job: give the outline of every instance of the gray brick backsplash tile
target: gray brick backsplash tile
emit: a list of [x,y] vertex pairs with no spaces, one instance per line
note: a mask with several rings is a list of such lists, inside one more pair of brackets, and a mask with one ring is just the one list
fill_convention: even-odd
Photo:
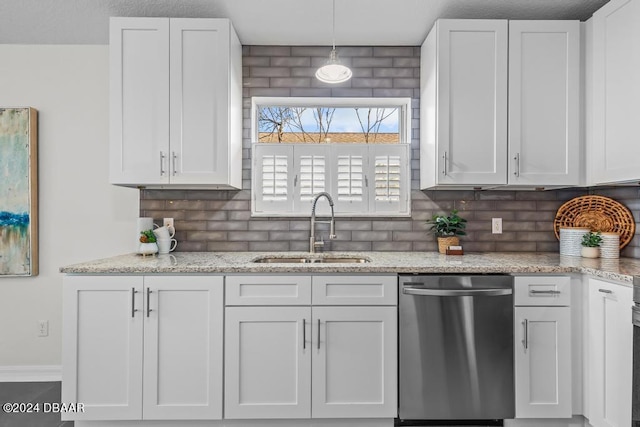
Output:
[[203,231],[207,230],[207,221],[175,221],[175,226],[176,230],[185,231]]
[[308,240],[310,236],[306,231],[268,231],[268,239],[271,241],[280,241],[301,240]]
[[307,77],[290,77],[288,78],[270,78],[270,86],[273,88],[309,88],[311,80]]
[[412,229],[412,222],[408,220],[396,221],[376,221],[374,220],[371,222],[373,231],[408,231]]
[[352,60],[353,67],[384,67],[388,68],[393,66],[393,58],[368,57],[354,57]]
[[352,241],[391,241],[392,232],[390,231],[352,231]]
[[251,77],[290,77],[291,73],[290,69],[286,67],[251,67]]
[[380,78],[361,78],[359,79],[355,79],[352,84],[352,87],[357,88],[390,88],[394,85],[392,79]]
[[268,88],[270,85],[270,81],[268,77],[252,77],[248,78],[244,78],[243,81],[243,86],[246,87],[251,87]]
[[269,241],[269,233],[265,231],[229,231],[227,237],[228,241]]
[[372,242],[359,242],[343,241],[335,240],[331,242],[331,250],[336,251],[372,251]]
[[248,230],[248,222],[244,221],[207,221],[206,225],[207,230],[214,231],[226,230],[239,231]]
[[265,242],[249,242],[249,251],[264,251],[268,252],[283,251],[288,251],[290,250],[288,241],[267,241]]
[[291,96],[296,97],[331,97],[331,88],[291,88]]
[[373,96],[373,89],[367,88],[345,88],[331,88],[331,96],[336,97],[369,97]]
[[[314,76],[316,70],[328,60],[330,46],[243,46],[243,86],[242,190],[140,190],[140,215],[153,217],[159,223],[165,216],[176,219],[178,251],[309,251],[309,218],[251,218],[251,96],[345,97],[411,97],[411,179],[412,217],[340,217],[336,219],[337,240],[327,241],[328,228],[327,224],[317,224],[316,232],[326,240],[325,251],[411,250],[416,251],[437,251],[437,243],[425,222],[434,214],[448,213],[456,207],[468,221],[468,235],[460,238],[466,252],[511,251],[558,252],[558,242],[553,231],[553,221],[558,208],[568,199],[588,194],[598,194],[616,199],[630,208],[638,222],[640,215],[640,190],[639,186],[623,187],[575,188],[541,191],[490,190],[486,191],[458,190],[419,191],[420,105],[420,46],[344,46],[338,48],[338,55],[345,64],[351,66],[354,76],[350,81],[335,86],[318,82]],[[640,227],[638,235],[623,252],[624,256],[640,257]],[[491,234],[491,218],[503,218],[503,234]]]
[[497,241],[495,243],[496,251],[501,252],[536,252],[536,242],[505,242]]
[[373,52],[374,57],[411,57],[414,55],[412,46],[383,46],[379,47],[374,47]]
[[310,67],[311,63],[310,57],[301,56],[303,57],[271,57],[271,61],[270,63],[271,67]]
[[268,57],[277,56],[291,56],[291,47],[287,46],[273,46],[259,45],[249,46],[249,56],[270,56]]
[[376,68],[372,69],[374,77],[381,78],[414,78],[414,68]]
[[387,242],[374,241],[372,244],[372,251],[412,251],[412,242]]
[[412,93],[412,89],[392,88],[373,88],[373,97],[411,97]]
[[221,241],[216,242],[207,242],[207,251],[214,251],[223,252],[228,251],[232,252],[245,251],[249,251],[249,242],[237,242]]
[[165,201],[163,200],[155,200],[151,199],[149,200],[143,199],[145,200],[140,200],[140,209],[143,210],[164,210],[165,208]]
[[275,231],[273,230],[288,231],[289,229],[289,221],[267,220],[255,220],[248,222],[248,230],[265,231]]
[[419,57],[395,57],[397,58],[393,58],[392,66],[395,67],[401,67],[403,68],[408,67],[412,67],[419,68],[420,66],[420,61]]
[[393,78],[393,88],[415,88],[420,87],[420,82],[418,78]]
[[193,231],[191,232],[187,232],[187,240],[192,241],[209,241],[214,240],[219,241],[223,241],[227,240],[227,233],[219,231]]

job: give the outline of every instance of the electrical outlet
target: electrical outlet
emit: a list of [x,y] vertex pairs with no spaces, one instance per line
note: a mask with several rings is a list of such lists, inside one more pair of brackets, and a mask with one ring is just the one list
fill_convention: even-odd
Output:
[[48,320],[39,320],[37,326],[38,324],[38,328],[37,333],[38,337],[47,337],[49,332],[49,325]]
[[502,218],[492,218],[492,233],[495,234],[502,234]]
[[163,225],[167,227],[168,228],[174,228],[174,219],[172,218],[164,218],[163,221]]

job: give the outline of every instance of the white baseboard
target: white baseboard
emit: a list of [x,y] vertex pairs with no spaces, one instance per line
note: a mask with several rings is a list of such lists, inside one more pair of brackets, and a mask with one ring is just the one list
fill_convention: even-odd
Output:
[[60,365],[34,365],[32,366],[0,366],[0,382],[46,382],[61,381],[62,369]]

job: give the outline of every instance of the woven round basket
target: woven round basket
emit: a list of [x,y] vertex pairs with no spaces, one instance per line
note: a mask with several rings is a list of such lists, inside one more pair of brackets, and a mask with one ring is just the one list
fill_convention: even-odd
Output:
[[554,229],[556,237],[559,238],[559,231],[560,227],[585,227],[595,232],[612,232],[620,234],[620,249],[624,248],[633,238],[635,231],[635,222],[632,214],[627,207],[613,199],[607,197],[589,195],[591,196],[583,196],[572,199],[562,205],[557,211],[554,222]]
[[459,238],[455,236],[450,236],[452,237],[438,237],[437,239],[438,243],[439,253],[444,254],[446,254],[446,249],[450,246],[455,246],[459,245]]

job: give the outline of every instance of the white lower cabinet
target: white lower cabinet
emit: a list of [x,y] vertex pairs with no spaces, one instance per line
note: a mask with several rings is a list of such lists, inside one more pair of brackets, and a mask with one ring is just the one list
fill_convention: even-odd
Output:
[[633,327],[632,322],[633,288],[624,285],[588,278],[589,298],[588,358],[589,422],[594,427],[626,427],[631,425],[631,413],[633,349]]
[[[396,299],[381,298],[379,303],[393,306],[317,306],[307,303],[302,306],[269,305],[272,299],[262,291],[262,306],[230,306],[244,304],[232,292],[228,292],[225,313],[225,418],[233,419],[322,418],[393,418],[397,416],[397,316]],[[313,277],[291,276],[301,295],[307,295],[311,287],[325,287],[335,279],[357,286],[358,276]],[[283,282],[282,277],[271,279],[267,276],[234,276],[228,278],[227,285],[241,283],[247,287],[252,280],[273,287],[273,293],[279,290],[272,283]],[[361,292],[370,294],[374,276],[361,277]],[[390,280],[397,280],[395,276],[387,276],[379,282],[381,287]],[[251,299],[250,304],[260,304],[259,300]],[[357,294],[350,293],[349,298],[358,298]],[[293,300],[291,304],[302,304]]]
[[515,293],[514,331],[515,363],[516,418],[572,418],[572,399],[571,306],[570,278],[566,276],[541,276],[525,277],[515,277],[514,289]]
[[571,315],[569,307],[515,307],[515,314],[516,418],[568,418],[572,417],[571,394]]
[[222,419],[222,327],[223,285],[221,277],[209,276],[64,276],[63,375],[62,402],[84,402],[85,412],[63,413],[63,419],[84,420],[175,420]]

